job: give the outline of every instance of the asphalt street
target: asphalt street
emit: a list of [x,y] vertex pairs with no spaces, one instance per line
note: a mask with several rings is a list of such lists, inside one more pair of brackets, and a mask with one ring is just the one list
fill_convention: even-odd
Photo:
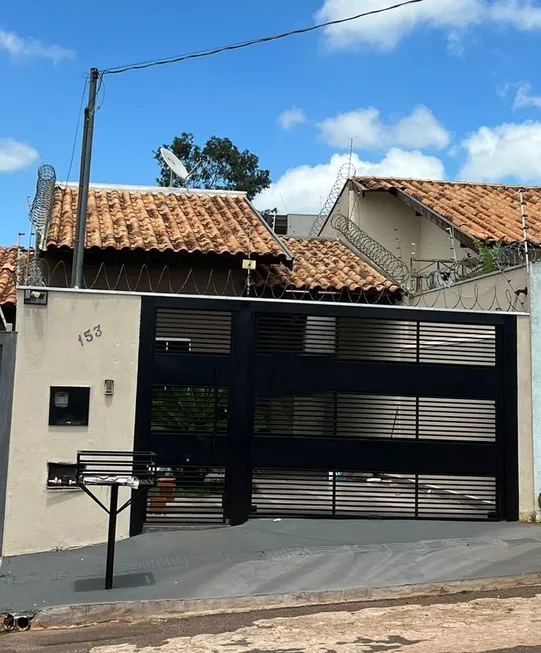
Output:
[[25,633],[11,633],[0,635],[0,651],[6,653],[274,653],[541,653],[541,587],[434,598],[338,605],[183,618],[175,620],[117,624],[60,630],[31,630]]

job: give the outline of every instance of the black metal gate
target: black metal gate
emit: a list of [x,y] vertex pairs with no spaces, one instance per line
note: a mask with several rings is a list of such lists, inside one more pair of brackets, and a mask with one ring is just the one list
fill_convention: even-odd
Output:
[[271,300],[195,298],[143,296],[135,448],[157,451],[162,477],[158,489],[132,510],[132,533],[141,532],[143,525],[160,527],[212,523],[238,524],[259,516],[368,517],[518,520],[516,328],[514,315]]

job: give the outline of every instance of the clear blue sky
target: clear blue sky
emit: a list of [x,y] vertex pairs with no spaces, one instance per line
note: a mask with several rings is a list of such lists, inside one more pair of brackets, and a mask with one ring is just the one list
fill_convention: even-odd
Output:
[[[157,173],[151,150],[183,131],[191,131],[200,143],[211,135],[228,136],[241,148],[247,148],[259,155],[261,165],[270,169],[275,186],[260,199],[259,205],[294,210],[317,210],[346,157],[350,137],[354,137],[354,161],[358,173],[514,181],[520,183],[541,183],[541,77],[540,72],[541,0],[426,0],[420,4],[333,32],[315,33],[201,60],[106,77],[96,118],[92,182],[151,185]],[[95,0],[92,4],[62,0],[52,3],[30,0],[3,4],[0,21],[0,244],[15,243],[18,231],[28,232],[27,197],[34,194],[37,167],[41,160],[54,166],[60,181],[67,175],[85,75],[91,65],[102,68],[206,48],[314,24],[315,20],[347,15],[394,3],[386,0],[276,0],[264,3],[244,0],[153,3],[136,0]],[[80,143],[78,139],[70,180],[78,180]]]

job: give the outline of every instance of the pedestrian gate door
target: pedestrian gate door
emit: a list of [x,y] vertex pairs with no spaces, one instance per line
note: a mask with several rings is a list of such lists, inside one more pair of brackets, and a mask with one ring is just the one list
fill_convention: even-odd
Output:
[[506,520],[518,519],[517,456],[516,319],[515,315],[268,300],[162,297],[143,297],[135,448],[158,453],[159,483],[132,511],[132,534],[151,527],[214,523],[240,524],[250,518],[278,516]]

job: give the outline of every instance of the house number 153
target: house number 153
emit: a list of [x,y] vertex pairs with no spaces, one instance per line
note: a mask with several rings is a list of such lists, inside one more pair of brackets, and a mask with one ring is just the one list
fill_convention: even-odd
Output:
[[85,343],[90,343],[95,339],[93,338],[98,338],[102,336],[101,325],[97,325],[88,329],[78,336],[78,341],[82,347]]

